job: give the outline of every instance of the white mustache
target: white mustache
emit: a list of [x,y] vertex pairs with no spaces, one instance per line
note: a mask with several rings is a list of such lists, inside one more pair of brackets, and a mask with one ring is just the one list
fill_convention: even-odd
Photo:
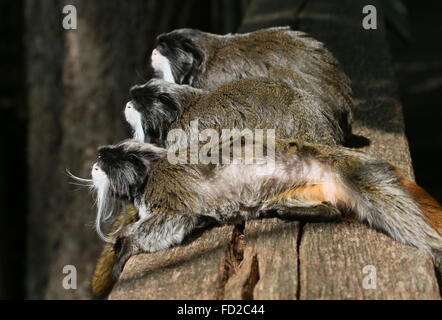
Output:
[[171,83],[175,83],[175,80],[172,73],[171,65],[168,59],[159,52],[159,51],[155,49],[152,51],[151,60],[151,64],[154,69],[161,72],[164,80]]
[[145,138],[147,138],[146,141],[147,142],[149,141],[149,137],[145,137],[144,131],[143,129],[141,115],[135,108],[132,102],[128,102],[125,108],[125,112],[124,110],[126,120],[131,126],[133,130],[133,138],[137,141],[141,142],[145,142]]
[[[105,172],[99,168],[97,164],[94,164],[92,168],[92,179],[81,178],[74,175],[68,170],[66,170],[70,177],[79,182],[78,185],[87,186],[96,193],[96,202],[97,212],[95,222],[95,228],[97,233],[102,240],[106,242],[113,243],[114,241],[114,236],[123,228],[126,217],[126,203],[119,201],[113,196],[110,190],[110,182]],[[108,222],[110,218],[112,218],[116,208],[119,208],[121,205],[123,212],[123,219],[118,229],[110,235],[108,236],[104,234],[101,228],[102,223]]]

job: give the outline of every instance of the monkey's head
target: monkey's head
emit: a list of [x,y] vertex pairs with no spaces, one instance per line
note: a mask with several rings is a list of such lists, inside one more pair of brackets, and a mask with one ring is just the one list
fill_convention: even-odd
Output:
[[111,195],[120,199],[132,201],[140,193],[146,179],[151,162],[159,157],[162,149],[156,147],[150,144],[146,144],[133,141],[126,141],[119,144],[100,147],[98,150],[98,159],[92,168],[92,176],[95,188],[100,189],[103,185],[107,186]]
[[96,228],[99,235],[106,241],[112,241],[101,232],[101,224],[114,216],[115,202],[119,201],[123,203],[123,208],[125,201],[133,202],[143,196],[143,192],[149,173],[151,163],[160,157],[165,154],[165,150],[150,144],[141,143],[131,140],[115,145],[106,146],[98,148],[98,157],[97,161],[92,167],[92,188],[96,192],[97,204]]
[[205,56],[201,40],[207,35],[204,32],[193,29],[178,29],[171,32],[162,34],[157,37],[157,47],[152,51],[151,60],[151,64],[156,73],[166,81],[181,84],[191,84],[195,75],[202,67]]
[[131,126],[134,132],[134,139],[143,142],[149,142],[149,138],[155,139],[161,141],[166,139],[169,126],[178,119],[181,114],[183,108],[182,101],[187,91],[193,89],[187,86],[182,86],[170,83],[160,79],[153,79],[142,85],[137,85],[131,88],[130,93],[132,100],[127,103],[125,109],[125,116],[126,120]]

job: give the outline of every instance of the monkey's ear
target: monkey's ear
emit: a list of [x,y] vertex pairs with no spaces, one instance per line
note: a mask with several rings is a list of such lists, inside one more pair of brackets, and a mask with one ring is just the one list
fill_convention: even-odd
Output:
[[199,67],[202,63],[204,59],[204,53],[198,46],[198,45],[190,40],[187,39],[183,41],[182,45],[185,50],[186,51],[192,54],[192,55],[194,59],[194,67]]

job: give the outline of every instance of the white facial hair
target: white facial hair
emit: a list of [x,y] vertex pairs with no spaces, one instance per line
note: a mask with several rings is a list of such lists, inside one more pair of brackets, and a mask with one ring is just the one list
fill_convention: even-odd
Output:
[[145,137],[144,131],[143,129],[141,115],[135,108],[132,102],[128,102],[126,105],[125,112],[124,110],[126,121],[129,123],[133,130],[133,137],[136,141],[143,142],[149,142],[149,137]]
[[[110,183],[109,179],[106,174],[97,164],[93,164],[91,175],[92,175],[93,187],[96,191],[97,196],[96,200],[97,210],[95,225],[96,230],[101,239],[102,239],[106,242],[113,243],[115,239],[111,236],[109,237],[104,234],[101,229],[101,223],[108,221],[113,215],[115,208],[115,202],[120,202],[111,197],[110,188]],[[123,202],[121,205],[123,212],[123,219],[118,229],[114,231],[112,235],[116,234],[121,230],[125,223],[126,215],[126,204]]]
[[171,68],[171,65],[168,59],[159,52],[158,50],[154,49],[151,56],[151,64],[155,71],[160,72],[161,72],[163,79],[164,80],[171,83],[175,83]]

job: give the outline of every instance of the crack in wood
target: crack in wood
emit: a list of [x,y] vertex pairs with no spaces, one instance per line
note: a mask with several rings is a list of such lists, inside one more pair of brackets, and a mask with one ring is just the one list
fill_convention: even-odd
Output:
[[256,252],[254,256],[253,256],[249,274],[248,277],[243,286],[242,297],[243,300],[253,300],[254,298],[254,289],[260,278],[259,269],[259,262],[257,257],[257,253]]
[[297,278],[297,285],[296,296],[296,300],[300,300],[301,296],[301,262],[300,255],[301,257],[300,248],[302,237],[304,232],[304,228],[306,223],[302,222],[300,222],[299,226],[299,230],[297,236],[296,246],[297,256],[297,271],[298,269]]
[[222,276],[220,288],[220,299],[224,299],[226,285],[229,280],[240,268],[241,263],[244,257],[244,249],[245,245],[244,236],[244,232],[245,224],[238,224],[234,226],[231,238],[227,246],[224,264],[223,264],[221,272],[222,272]]

